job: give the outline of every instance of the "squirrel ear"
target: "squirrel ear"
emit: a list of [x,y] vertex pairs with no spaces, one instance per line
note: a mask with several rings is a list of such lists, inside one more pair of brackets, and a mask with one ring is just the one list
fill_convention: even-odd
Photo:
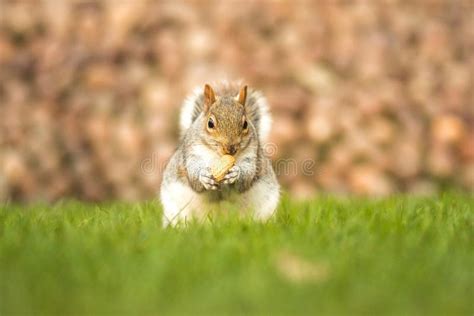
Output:
[[209,84],[205,84],[204,91],[204,109],[206,113],[210,107],[216,100],[215,92]]
[[247,94],[247,85],[246,85],[240,89],[239,94],[237,98],[237,100],[240,104],[245,105]]

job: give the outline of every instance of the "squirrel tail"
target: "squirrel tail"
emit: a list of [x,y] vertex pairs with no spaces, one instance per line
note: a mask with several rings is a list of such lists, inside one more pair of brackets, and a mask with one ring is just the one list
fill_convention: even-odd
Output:
[[[260,91],[249,89],[247,93],[246,105],[247,116],[256,128],[260,142],[265,144],[268,140],[272,123],[272,119],[266,99]],[[183,136],[196,119],[203,111],[204,103],[203,87],[196,87],[187,97],[181,106],[180,121],[180,134]],[[239,82],[235,83],[224,82],[212,85],[217,95],[221,96],[226,95],[237,96],[241,85]]]

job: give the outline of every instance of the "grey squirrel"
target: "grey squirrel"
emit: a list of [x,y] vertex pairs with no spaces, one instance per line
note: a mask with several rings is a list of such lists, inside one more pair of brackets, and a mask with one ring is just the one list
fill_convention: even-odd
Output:
[[[236,83],[221,82],[212,87],[207,83],[204,88],[197,89],[186,99],[181,108],[180,125],[181,139],[178,147],[165,168],[160,192],[160,196],[163,207],[163,226],[175,225],[193,218],[205,218],[209,210],[225,201],[237,206],[240,211],[246,215],[249,211],[255,219],[266,220],[273,215],[279,202],[280,188],[269,158],[265,156],[263,147],[267,141],[271,126],[271,118],[266,100],[261,93]],[[213,164],[223,155],[232,155],[235,159],[235,164],[226,173],[222,181],[218,182],[211,172]]]

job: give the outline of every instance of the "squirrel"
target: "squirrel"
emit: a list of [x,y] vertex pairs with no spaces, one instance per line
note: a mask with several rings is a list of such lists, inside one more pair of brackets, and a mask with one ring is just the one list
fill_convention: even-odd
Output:
[[[223,201],[229,201],[232,205],[236,205],[243,214],[249,214],[254,218],[263,221],[269,219],[275,212],[280,198],[280,187],[270,161],[263,149],[269,135],[272,121],[266,100],[260,92],[234,82],[222,82],[214,85],[213,89],[208,83],[202,88],[196,88],[191,95],[187,97],[181,107],[180,120],[180,143],[165,168],[159,196],[163,207],[163,225],[167,226],[185,222],[193,218],[204,219],[210,210]],[[235,159],[235,164],[227,172],[220,183],[211,174],[213,163],[223,155],[232,155]]]

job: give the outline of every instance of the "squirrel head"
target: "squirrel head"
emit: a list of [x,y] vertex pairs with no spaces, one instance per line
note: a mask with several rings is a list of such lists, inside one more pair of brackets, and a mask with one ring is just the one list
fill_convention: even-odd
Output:
[[246,108],[245,108],[247,93],[247,85],[241,88],[237,96],[217,96],[211,86],[206,84],[204,88],[204,125],[207,143],[222,155],[227,154],[234,155],[241,149],[247,146],[250,141],[250,130],[252,127],[246,116]]

